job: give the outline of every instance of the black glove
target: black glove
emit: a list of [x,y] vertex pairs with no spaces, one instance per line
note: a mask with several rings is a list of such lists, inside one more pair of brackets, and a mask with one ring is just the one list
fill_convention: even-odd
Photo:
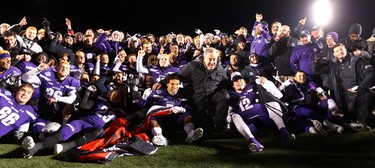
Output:
[[44,27],[49,27],[50,26],[50,22],[45,18],[44,17],[42,23]]

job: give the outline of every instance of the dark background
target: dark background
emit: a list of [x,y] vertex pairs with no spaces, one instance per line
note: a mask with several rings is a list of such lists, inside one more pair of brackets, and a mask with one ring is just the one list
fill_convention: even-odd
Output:
[[[167,34],[170,32],[194,35],[194,28],[200,28],[204,33],[211,32],[213,33],[213,29],[219,29],[224,32],[231,34],[242,25],[250,30],[254,22],[256,13],[262,13],[265,19],[270,25],[274,21],[279,21],[294,28],[300,19],[307,17],[307,23],[305,28],[310,29],[315,24],[312,13],[312,7],[315,0],[225,0],[182,0],[178,1],[136,0],[132,1],[126,0],[119,1],[111,0],[97,0],[93,1],[83,0],[57,0],[53,1],[43,0],[29,0],[25,1],[15,0],[6,0],[1,2],[2,8],[0,23],[5,22],[11,24],[18,23],[24,15],[27,17],[28,25],[32,25],[42,29],[42,18],[45,17],[51,22],[51,29],[54,31],[66,32],[65,17],[70,18],[74,30],[83,32],[88,28],[96,29],[101,28],[105,29],[120,30],[132,34],[139,33],[144,34],[149,33],[153,33],[158,36]],[[349,28],[352,24],[357,22],[361,24],[363,28],[362,37],[366,39],[371,36],[372,31],[375,26],[374,18],[375,14],[375,1],[371,0],[330,0],[333,10],[331,21],[326,25],[325,32],[334,31],[339,33],[340,39],[347,35]]]

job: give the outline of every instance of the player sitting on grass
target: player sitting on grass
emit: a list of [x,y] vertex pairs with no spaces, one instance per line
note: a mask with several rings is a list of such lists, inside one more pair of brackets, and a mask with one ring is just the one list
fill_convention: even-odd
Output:
[[203,129],[201,128],[194,129],[194,125],[192,121],[192,117],[190,113],[185,110],[189,110],[187,102],[188,99],[186,94],[183,94],[179,88],[180,86],[180,80],[178,74],[172,74],[167,76],[166,81],[167,85],[167,89],[155,90],[148,95],[145,93],[140,101],[140,105],[145,108],[149,108],[153,106],[161,106],[166,107],[170,109],[172,113],[168,115],[164,116],[160,116],[152,117],[150,123],[151,131],[154,136],[152,140],[153,144],[159,146],[165,146],[168,144],[167,139],[163,136],[161,127],[158,123],[170,123],[173,125],[177,124],[183,127],[187,134],[187,137],[185,141],[189,144],[203,136]]

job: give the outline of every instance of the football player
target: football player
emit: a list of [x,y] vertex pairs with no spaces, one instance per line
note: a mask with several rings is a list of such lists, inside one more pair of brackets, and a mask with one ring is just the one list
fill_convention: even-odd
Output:
[[162,129],[159,123],[168,123],[172,125],[178,124],[178,125],[183,127],[187,134],[186,142],[189,144],[203,136],[203,129],[199,128],[195,129],[192,121],[192,117],[190,113],[185,111],[189,110],[187,99],[188,101],[187,94],[183,94],[182,90],[179,89],[180,85],[180,80],[177,74],[172,74],[167,76],[166,81],[167,85],[167,89],[156,90],[152,91],[149,95],[145,94],[143,96],[139,103],[143,107],[148,109],[153,106],[160,106],[170,108],[171,114],[164,116],[158,116],[152,117],[149,124],[151,128],[152,133],[154,136],[152,142],[157,146],[166,146],[168,141],[162,134]]
[[[94,112],[90,112],[81,116],[80,119],[71,121],[62,127],[60,131],[51,136],[46,138],[40,142],[35,143],[33,138],[31,136],[27,136],[22,142],[22,146],[26,151],[24,155],[25,158],[30,158],[38,151],[42,149],[54,147],[55,154],[61,153],[66,151],[74,147],[80,146],[86,143],[90,142],[103,135],[104,130],[103,130],[106,125],[114,120],[118,116],[125,116],[124,100],[126,100],[125,88],[119,87],[114,89],[110,91],[107,100],[102,100],[94,105],[88,98],[91,94],[90,92],[96,91],[95,87],[92,84],[87,90],[84,98],[83,98],[81,103],[91,104],[92,108],[95,108]],[[67,142],[66,141],[74,135],[82,132],[81,136],[71,141]],[[89,104],[85,107],[91,106]],[[58,143],[60,142],[65,142],[65,143]]]
[[3,88],[0,89],[0,138],[24,124],[35,121],[38,117],[38,115],[31,106],[27,104],[33,94],[34,90],[33,86],[30,84],[23,84],[18,87],[14,95],[9,91]]
[[38,104],[38,108],[40,116],[33,126],[33,133],[38,134],[43,132],[46,124],[50,122],[56,122],[62,124],[62,125],[67,122],[68,118],[63,115],[69,116],[69,112],[63,110],[67,105],[71,105],[75,101],[77,96],[76,93],[80,85],[79,81],[69,75],[70,73],[70,66],[69,62],[61,61],[56,69],[56,72],[49,68],[47,64],[42,63],[36,68],[31,70],[27,73],[23,74],[22,79],[27,82],[35,76],[39,77],[41,82],[40,87],[40,96]]
[[[252,133],[257,131],[258,129],[262,129],[258,121],[264,124],[271,129],[275,125],[276,125],[280,133],[283,142],[291,141],[295,140],[295,135],[289,132],[286,128],[282,118],[282,111],[281,107],[279,103],[275,101],[261,102],[257,96],[254,90],[258,85],[246,85],[246,82],[242,76],[239,72],[235,72],[230,76],[233,83],[234,91],[231,92],[231,106],[233,109],[231,115],[234,123],[239,132],[250,142],[248,147],[251,152],[259,152],[263,150],[264,146],[256,140]],[[260,85],[277,98],[282,97],[282,94],[279,92],[274,84],[263,77],[258,78],[255,82]]]

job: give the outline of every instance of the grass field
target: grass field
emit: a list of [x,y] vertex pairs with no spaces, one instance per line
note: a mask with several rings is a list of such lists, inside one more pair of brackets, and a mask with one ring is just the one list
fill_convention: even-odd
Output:
[[78,167],[82,168],[105,167],[175,167],[218,167],[222,168],[229,167],[329,167],[354,167],[358,168],[367,167],[375,167],[375,131],[361,132],[331,135],[324,137],[302,133],[297,135],[297,140],[287,144],[282,144],[277,136],[272,136],[263,137],[258,139],[265,147],[264,152],[254,153],[249,153],[246,147],[248,143],[237,133],[224,137],[206,137],[197,142],[192,145],[185,145],[183,142],[185,136],[180,134],[166,135],[170,139],[175,138],[168,147],[159,147],[158,151],[153,155],[147,156],[132,156],[116,158],[112,162],[107,164],[89,163],[73,163],[65,160],[65,154],[61,154],[53,156],[51,151],[42,151],[30,159],[23,159],[21,150],[18,144],[6,139],[0,140],[0,167],[57,167]]

